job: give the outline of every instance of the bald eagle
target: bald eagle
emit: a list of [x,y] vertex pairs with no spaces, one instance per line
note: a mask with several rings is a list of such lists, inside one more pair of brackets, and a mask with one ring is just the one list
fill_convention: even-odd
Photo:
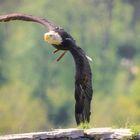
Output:
[[88,59],[90,59],[81,48],[77,46],[76,42],[70,34],[66,32],[63,28],[60,27],[55,25],[55,24],[48,20],[43,18],[30,15],[23,14],[19,13],[12,13],[14,14],[2,15],[0,17],[0,22],[7,22],[13,20],[18,20],[29,21],[39,23],[43,25],[48,28],[48,32],[44,34],[44,40],[48,43],[55,47],[57,49],[53,52],[55,53],[61,50],[63,50],[64,51],[60,57],[56,60],[58,61],[64,56],[67,51],[69,51],[72,55],[74,59],[76,67],[75,84],[75,102],[76,100],[75,107],[75,117],[77,125],[78,125],[81,123],[89,122],[90,120],[90,113],[91,115],[90,109],[93,91],[92,86],[92,75],[91,70]]

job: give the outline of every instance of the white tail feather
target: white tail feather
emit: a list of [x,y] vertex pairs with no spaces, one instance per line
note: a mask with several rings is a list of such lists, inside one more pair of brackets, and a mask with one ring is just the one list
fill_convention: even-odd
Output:
[[87,59],[92,62],[92,58],[86,55]]

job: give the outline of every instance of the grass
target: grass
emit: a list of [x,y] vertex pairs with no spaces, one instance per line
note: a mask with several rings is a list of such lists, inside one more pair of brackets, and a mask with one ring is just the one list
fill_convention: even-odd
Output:
[[130,127],[130,128],[133,134],[132,133],[132,138],[134,139],[138,139],[136,138],[137,136],[140,132],[140,125],[133,125],[131,126]]
[[79,124],[78,128],[87,129],[91,128],[90,124],[87,122],[83,122],[85,123],[80,123],[80,126]]

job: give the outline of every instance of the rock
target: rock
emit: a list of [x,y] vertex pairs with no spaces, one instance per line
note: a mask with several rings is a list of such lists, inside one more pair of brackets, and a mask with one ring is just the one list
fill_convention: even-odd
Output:
[[120,140],[130,138],[132,137],[132,134],[131,129],[122,129],[124,128],[119,129],[105,128],[91,128],[93,129],[89,129],[85,130],[85,134],[90,137],[93,138],[101,140],[111,139],[115,139]]
[[79,129],[75,129],[71,128],[72,129],[59,129],[51,131],[45,132],[37,132],[31,133],[17,134],[2,136],[1,135],[0,140],[37,140],[42,139],[40,140],[50,139],[69,138],[78,138],[84,136],[84,134],[83,130]]
[[[119,129],[115,129],[108,127],[110,128],[98,128],[84,129],[86,130],[73,128],[67,129],[56,129],[51,131],[43,132],[26,133],[22,134],[17,134],[2,136],[0,136],[0,140],[94,140],[121,140],[132,139],[133,132],[132,134],[131,129],[122,129],[124,128]],[[138,139],[138,140],[140,139],[140,135],[139,134],[134,137]]]
[[88,129],[84,131],[85,135],[86,135],[91,138],[99,139],[103,139],[101,140],[107,139],[111,137],[111,135],[115,134],[114,133],[112,129],[113,128],[91,128],[93,129]]
[[119,140],[130,138],[131,137],[133,133],[132,133],[131,129],[126,129],[122,128],[120,129],[113,129],[114,135],[113,133],[112,138],[121,139]]

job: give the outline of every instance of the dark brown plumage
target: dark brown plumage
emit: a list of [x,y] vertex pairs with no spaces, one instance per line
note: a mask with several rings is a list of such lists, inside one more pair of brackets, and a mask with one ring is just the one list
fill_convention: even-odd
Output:
[[48,20],[43,18],[29,15],[17,13],[13,13],[15,14],[4,15],[0,16],[0,22],[7,22],[13,20],[19,20],[35,22],[39,23],[43,25],[48,28],[49,31],[54,31],[59,34],[60,37],[61,35],[62,41],[60,44],[51,44],[58,50],[53,53],[55,53],[59,50],[69,50],[72,55],[74,59],[76,67],[75,84],[75,101],[76,99],[75,108],[75,116],[77,124],[88,122],[90,121],[90,113],[91,115],[90,109],[90,105],[91,103],[93,90],[92,89],[92,75],[89,63],[85,53],[81,48],[77,46],[75,41],[70,34],[69,34],[62,28],[58,26],[57,26]]

